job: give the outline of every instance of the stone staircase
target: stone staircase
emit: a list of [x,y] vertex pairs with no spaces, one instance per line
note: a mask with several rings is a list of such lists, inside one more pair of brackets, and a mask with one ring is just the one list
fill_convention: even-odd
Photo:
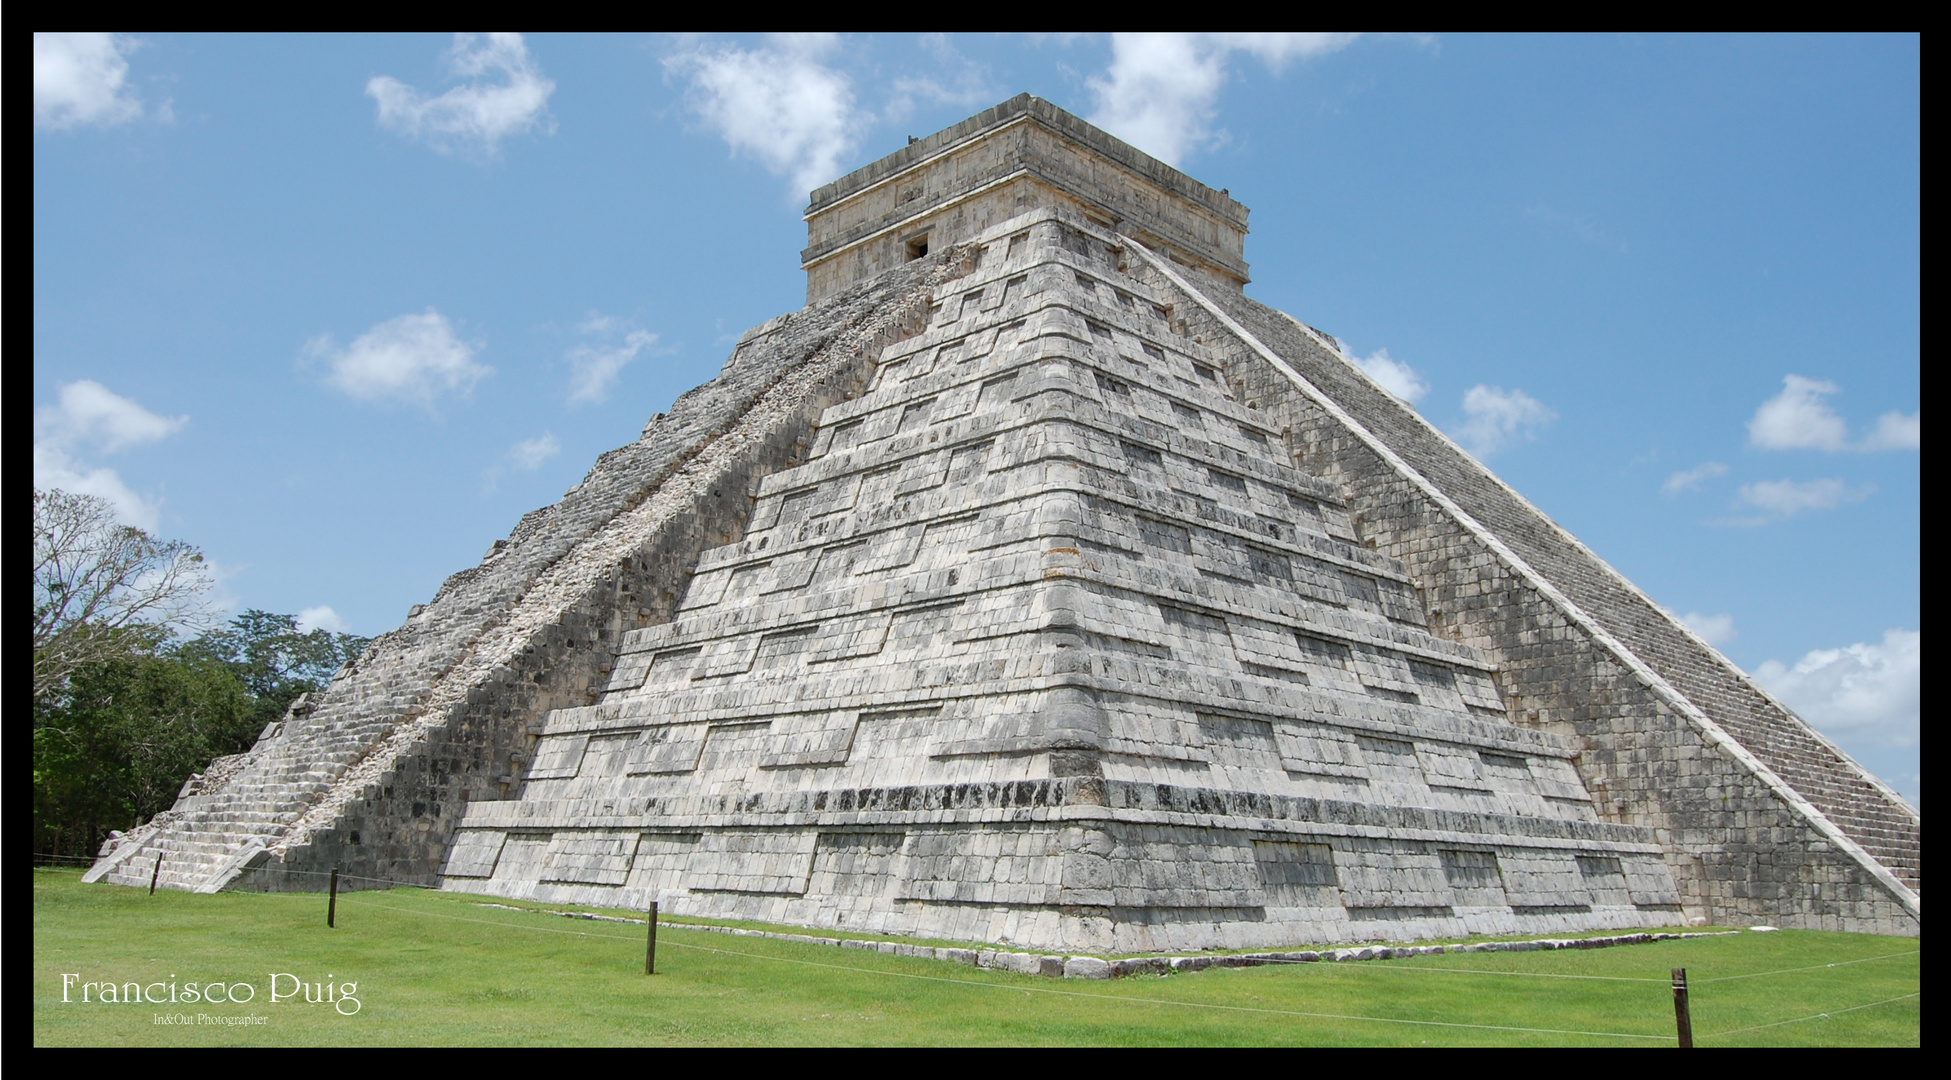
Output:
[[379,719],[350,726],[289,715],[249,753],[213,762],[208,772],[186,784],[174,808],[109,851],[84,880],[146,888],[154,874],[160,887],[209,892],[220,890],[258,855],[282,841],[307,808],[323,798],[367,749],[393,726]]
[[494,543],[480,564],[450,576],[430,603],[415,607],[402,627],[380,637],[323,691],[299,703],[247,753],[219,760],[184,788],[173,808],[107,845],[84,880],[146,887],[161,858],[158,886],[213,893],[261,865],[263,888],[318,889],[335,864],[360,880],[438,881],[454,806],[517,792],[527,721],[554,708],[583,704],[595,673],[608,671],[616,633],[668,618],[700,549],[727,542],[742,528],[756,477],[797,460],[819,410],[859,390],[881,348],[924,327],[935,285],[968,273],[975,255],[967,248],[949,247],[746,333],[717,378],[685,394],[647,425],[639,441],[606,453],[561,502],[525,516],[507,540]]

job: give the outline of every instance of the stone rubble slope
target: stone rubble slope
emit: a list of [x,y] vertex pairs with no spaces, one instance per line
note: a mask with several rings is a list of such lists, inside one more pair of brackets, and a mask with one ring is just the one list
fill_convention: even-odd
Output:
[[[1320,355],[1307,371],[1336,400],[1359,401],[1364,422],[1556,585],[1800,793],[1916,892],[1921,884],[1921,817],[1910,805],[1754,683],[1749,676],[1634,587],[1606,563],[1385,392],[1367,385],[1347,366]],[[1262,337],[1280,340],[1283,355],[1307,354],[1310,345],[1287,318],[1241,297],[1232,306]]]
[[[1646,665],[1736,742],[1732,757],[1749,756],[1791,788],[1785,808],[1811,825],[1831,827],[1867,855],[1869,868],[1896,901],[1896,922],[1916,926],[1921,844],[1920,819],[1916,810],[1846,756],[1585,547],[1340,355],[1323,336],[1291,317],[1245,297],[1174,272],[1181,286],[1280,357],[1471,518],[1625,648],[1630,661]],[[1571,685],[1562,667],[1533,702],[1546,704],[1546,721],[1577,729],[1595,752],[1587,754],[1588,783],[1603,794],[1608,778],[1617,785],[1613,799],[1634,822],[1672,827],[1667,843],[1690,847],[1709,836],[1721,858],[1750,865],[1721,867],[1731,876],[1782,860],[1742,850],[1755,838],[1732,840],[1760,825],[1738,825],[1712,772],[1699,771],[1677,784],[1654,768],[1661,752],[1631,742],[1649,735],[1587,703],[1564,699]],[[1358,475],[1374,468],[1372,455],[1324,445],[1312,447],[1350,489],[1381,549],[1409,561],[1433,585],[1428,599],[1437,611],[1448,605],[1456,631],[1509,659],[1539,642],[1542,631],[1509,601],[1485,611],[1493,592],[1480,565],[1457,571],[1456,522],[1433,522],[1431,511]],[[1270,408],[1292,408],[1293,387],[1269,365],[1243,350],[1232,373]],[[1738,907],[1795,885],[1721,883]],[[1206,319],[1196,333],[1231,336],[1218,320]],[[1803,799],[1821,820],[1793,809]],[[1825,843],[1811,838],[1810,852],[1820,857]],[[1326,418],[1309,414],[1298,429]],[[1461,578],[1461,588],[1436,588]],[[1650,740],[1672,742],[1672,732]]]

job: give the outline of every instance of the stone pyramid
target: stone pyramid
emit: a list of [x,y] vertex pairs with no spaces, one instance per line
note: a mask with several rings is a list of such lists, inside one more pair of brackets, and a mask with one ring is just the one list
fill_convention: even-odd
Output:
[[1244,297],[1244,206],[1026,94],[817,190],[809,214],[809,306],[748,332],[715,381],[687,395],[553,507],[535,514],[244,754],[191,781],[175,809],[109,847],[90,877],[140,885],[158,863],[173,888],[320,888],[323,869],[495,895],[876,931],[1060,949],[1174,949],[1740,920],[1917,934],[1919,815],[1533,507],[1346,361],[1330,337]]

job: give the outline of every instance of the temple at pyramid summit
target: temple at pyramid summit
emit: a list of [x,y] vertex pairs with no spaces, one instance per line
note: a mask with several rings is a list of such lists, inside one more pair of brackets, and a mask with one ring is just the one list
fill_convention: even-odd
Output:
[[1247,297],[1247,207],[1042,100],[1023,94],[817,189],[807,210],[807,305],[747,331],[714,379],[684,395],[552,506],[535,511],[241,754],[189,781],[174,808],[105,847],[88,880],[193,890],[309,890],[411,883],[475,894],[937,938],[1055,950],[1175,950],[1714,923],[1920,934],[1920,814],[1342,354],[1335,338]]

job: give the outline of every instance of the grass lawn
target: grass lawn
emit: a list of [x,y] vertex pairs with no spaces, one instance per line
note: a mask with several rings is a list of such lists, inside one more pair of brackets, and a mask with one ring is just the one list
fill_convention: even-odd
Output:
[[[642,928],[482,907],[477,898],[413,890],[340,894],[337,930],[325,927],[323,895],[227,893],[211,896],[79,884],[78,871],[34,871],[35,1045],[1386,1045],[1532,1045],[1673,1046],[1669,968],[1688,968],[1695,1036],[1700,1045],[1919,1046],[1921,952],[1919,940],[1801,931],[1716,937],[1600,950],[1448,955],[1407,960],[1231,969],[1111,981],[1053,980],[871,953],[660,926],[657,976],[644,977]],[[243,982],[255,993],[249,1004],[83,1004],[79,988],[63,989],[63,972],[87,982],[151,986]],[[303,983],[356,983],[356,1016],[296,996],[271,1003],[267,994],[275,971],[281,996]],[[264,1017],[247,1026],[197,1024],[198,1017]],[[174,1014],[189,1024],[157,1023]]]

